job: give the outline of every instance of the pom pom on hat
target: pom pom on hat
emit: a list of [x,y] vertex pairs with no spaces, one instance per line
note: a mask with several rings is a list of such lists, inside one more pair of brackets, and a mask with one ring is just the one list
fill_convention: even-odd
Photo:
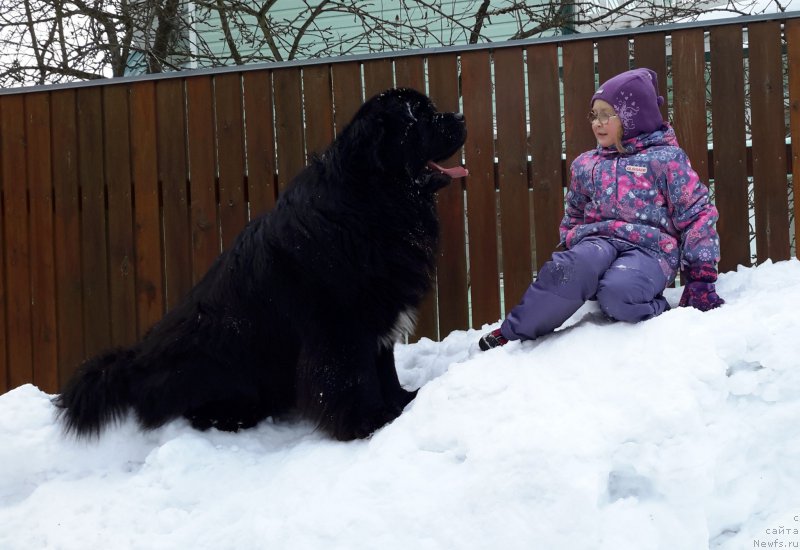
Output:
[[654,70],[643,68],[626,71],[611,78],[601,85],[592,97],[590,106],[593,106],[595,100],[601,99],[612,105],[623,126],[623,140],[656,131],[665,124],[659,107],[664,103],[664,98],[658,94],[658,77]]

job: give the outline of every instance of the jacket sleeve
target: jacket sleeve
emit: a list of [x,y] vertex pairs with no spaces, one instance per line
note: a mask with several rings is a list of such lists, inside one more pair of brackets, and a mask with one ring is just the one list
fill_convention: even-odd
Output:
[[717,281],[717,265],[720,258],[719,239],[716,229],[718,211],[709,198],[708,188],[701,182],[698,175],[692,168],[688,157],[684,151],[678,148],[676,153],[668,162],[666,177],[672,222],[676,229],[680,232],[681,260],[681,269],[690,280],[710,282]]
[[565,202],[565,214],[561,222],[559,230],[560,236],[560,241],[559,246],[566,248],[570,248],[572,243],[572,238],[576,227],[584,223],[584,210],[586,205],[590,198],[582,192],[580,182],[576,174],[576,160],[571,164],[570,177],[570,183]]

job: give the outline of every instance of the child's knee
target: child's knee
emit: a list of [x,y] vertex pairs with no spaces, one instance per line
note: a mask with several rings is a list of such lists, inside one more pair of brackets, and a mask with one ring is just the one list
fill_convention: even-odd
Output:
[[612,268],[598,283],[597,300],[602,311],[608,316],[618,321],[631,322],[641,321],[659,314],[666,309],[657,301],[661,289],[656,289],[652,281],[642,272],[632,269],[618,269]]
[[597,293],[597,302],[602,312],[607,316],[614,320],[626,322],[634,322],[634,308],[632,304],[626,302],[624,297],[620,294],[609,290],[608,287],[601,285]]
[[584,243],[570,250],[554,253],[550,261],[546,262],[538,274],[538,280],[545,286],[551,289],[556,289],[566,287],[578,287],[582,289],[584,294],[593,294],[600,277],[615,257],[615,252],[612,246],[599,239],[595,239],[598,243]]

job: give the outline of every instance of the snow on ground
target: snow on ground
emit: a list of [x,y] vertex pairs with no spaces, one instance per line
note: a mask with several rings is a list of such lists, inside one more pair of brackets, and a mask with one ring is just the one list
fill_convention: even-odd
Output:
[[[708,313],[680,308],[635,326],[605,322],[590,302],[558,332],[535,342],[516,343],[484,353],[477,350],[476,340],[483,331],[455,332],[439,344],[428,340],[397,348],[398,367],[403,385],[422,389],[401,417],[366,440],[347,443],[333,442],[302,421],[267,422],[239,434],[194,431],[182,420],[150,433],[139,433],[131,421],[107,431],[99,441],[86,443],[63,438],[48,396],[29,384],[0,396],[0,548],[5,550],[64,549],[506,549],[732,549],[800,546],[800,262],[793,260],[723,274],[717,287],[728,304]],[[667,298],[675,305],[680,291],[671,289]]]

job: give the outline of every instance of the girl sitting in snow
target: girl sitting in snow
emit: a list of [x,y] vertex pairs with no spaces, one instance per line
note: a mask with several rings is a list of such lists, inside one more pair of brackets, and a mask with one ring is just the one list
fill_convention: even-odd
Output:
[[560,230],[562,251],[554,253],[500,327],[479,339],[481,350],[503,345],[511,340],[531,340],[555,330],[589,299],[596,299],[602,311],[612,319],[629,322],[642,321],[663,313],[669,306],[662,293],[681,270],[685,286],[679,305],[706,311],[724,303],[715,290],[719,257],[719,239],[714,226],[719,214],[708,198],[708,190],[692,169],[686,153],[679,147],[674,130],[662,118],[659,108],[664,98],[658,95],[657,74],[649,69],[636,69],[619,74],[603,84],[591,98],[589,120],[599,146],[578,156],[571,165],[571,180]]

